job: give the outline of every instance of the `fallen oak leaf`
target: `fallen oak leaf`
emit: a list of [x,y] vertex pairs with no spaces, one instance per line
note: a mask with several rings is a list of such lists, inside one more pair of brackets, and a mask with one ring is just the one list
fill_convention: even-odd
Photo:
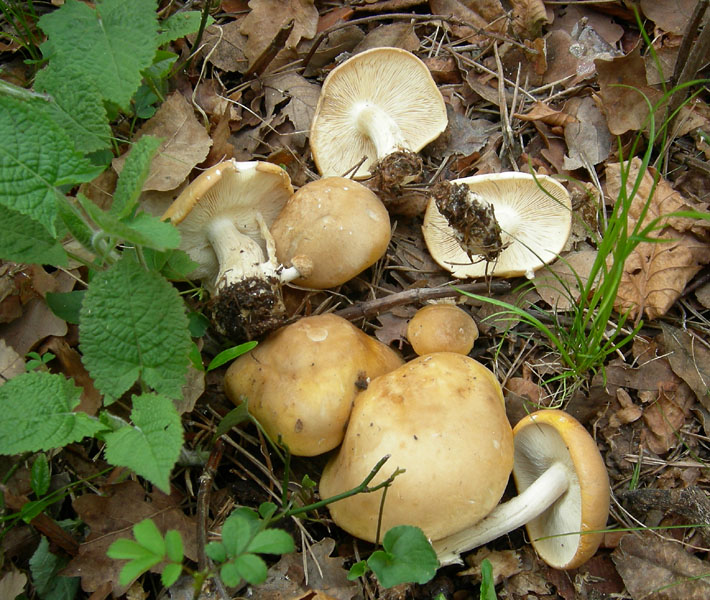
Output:
[[661,328],[663,332],[663,345],[668,355],[668,360],[674,372],[687,383],[694,392],[697,398],[706,409],[710,410],[710,351],[697,334],[674,327],[661,321]]
[[[79,576],[82,580],[82,589],[86,592],[93,592],[109,581],[115,597],[125,593],[128,587],[119,584],[119,575],[124,563],[110,559],[105,552],[117,538],[131,538],[133,525],[147,518],[152,518],[163,534],[170,529],[176,529],[182,536],[185,556],[196,561],[196,526],[194,520],[183,513],[179,506],[180,497],[175,493],[168,496],[155,489],[148,493],[137,481],[126,481],[107,487],[105,495],[85,494],[75,500],[72,505],[79,517],[91,530],[85,541],[80,545],[78,555],[73,558],[61,574],[67,576]],[[160,565],[153,570],[159,570]]]

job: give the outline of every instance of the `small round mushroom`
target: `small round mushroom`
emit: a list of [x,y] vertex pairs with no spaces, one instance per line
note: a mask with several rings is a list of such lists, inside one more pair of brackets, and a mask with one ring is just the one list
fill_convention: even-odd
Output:
[[489,263],[481,256],[469,256],[459,243],[456,232],[438,209],[436,201],[432,198],[428,203],[422,228],[425,241],[431,255],[439,265],[459,278],[472,278],[490,275],[501,277],[527,276],[533,277],[534,271],[556,259],[570,235],[572,214],[570,196],[560,183],[548,176],[514,172],[493,174],[479,175],[455,180],[450,183],[467,185],[472,199],[487,205],[492,206],[500,233],[502,249],[495,260]]
[[200,280],[212,296],[213,315],[217,329],[234,340],[251,339],[275,328],[283,322],[284,308],[279,284],[302,275],[297,268],[283,269],[277,262],[273,239],[268,229],[293,192],[288,174],[276,165],[260,161],[242,162],[227,160],[201,173],[177,198],[162,216],[177,226],[181,234],[181,248],[200,266],[189,275]]
[[296,259],[305,257],[312,265],[311,272],[307,276],[296,279],[294,283],[308,288],[322,289],[338,286],[348,281],[373,264],[384,254],[389,243],[391,234],[389,214],[383,204],[373,192],[363,185],[352,180],[339,177],[328,177],[308,183],[300,188],[288,201],[270,229],[275,241],[277,257],[285,265],[293,264]]
[[354,399],[368,386],[371,379],[395,369],[403,363],[401,357],[388,346],[369,336],[346,320],[331,313],[303,318],[272,333],[253,350],[235,360],[228,369],[225,378],[225,392],[235,404],[239,404],[246,398],[249,410],[273,440],[280,437],[293,455],[312,456],[329,451],[341,443]]
[[[478,522],[494,508],[503,494],[512,468],[513,454],[512,431],[506,416],[501,388],[492,372],[473,359],[457,353],[441,352],[418,357],[395,370],[374,379],[366,390],[356,398],[343,443],[324,469],[319,486],[320,497],[327,498],[358,486],[383,457],[390,455],[389,459],[371,482],[371,487],[385,480],[397,469],[404,469],[387,490],[382,510],[381,532],[402,524],[419,526],[430,539],[439,539]],[[372,542],[376,540],[383,490],[349,497],[327,505],[336,524],[354,536]]]
[[353,56],[334,69],[324,81],[310,131],[310,147],[318,170],[324,176],[342,175],[359,165],[353,176],[357,178],[369,177],[372,165],[395,151],[404,150],[416,152],[435,139],[445,130],[448,121],[444,101],[426,65],[412,53],[398,48],[382,47],[367,50]]
[[530,539],[539,556],[550,566],[557,569],[570,569],[578,567],[594,555],[602,539],[609,512],[610,488],[607,471],[595,441],[578,421],[561,410],[551,409],[534,412],[522,419],[513,429],[515,449],[513,475],[519,492],[518,496],[498,506],[482,521],[447,538],[438,540],[433,544],[442,566],[461,562],[460,554],[489,542],[523,525],[527,528]]
[[408,323],[407,330],[407,338],[415,352],[420,356],[428,353],[444,351],[454,352],[466,355],[470,352],[479,333],[476,323],[468,313],[453,304],[445,303],[433,303],[419,309]]

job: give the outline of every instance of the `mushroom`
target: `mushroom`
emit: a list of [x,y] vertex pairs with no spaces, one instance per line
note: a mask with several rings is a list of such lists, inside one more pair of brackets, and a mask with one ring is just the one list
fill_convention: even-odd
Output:
[[391,235],[389,214],[383,204],[373,192],[361,184],[341,177],[328,177],[308,183],[300,188],[288,201],[271,227],[271,232],[274,237],[277,257],[285,265],[304,258],[313,265],[310,274],[295,280],[296,284],[310,288],[323,289],[340,285],[351,279],[377,261],[386,251]]
[[272,439],[281,438],[293,455],[312,456],[331,450],[341,443],[354,399],[368,386],[370,379],[388,372],[400,366],[403,361],[396,352],[384,344],[369,336],[346,320],[332,313],[303,318],[272,333],[253,350],[235,360],[228,368],[224,383],[227,396],[237,405],[247,399],[249,412],[255,417]]
[[513,429],[515,446],[513,474],[519,492],[518,496],[498,506],[484,519],[474,526],[432,543],[442,566],[461,562],[460,553],[478,547],[525,524],[532,543],[538,554],[547,564],[556,569],[570,569],[578,567],[594,555],[602,539],[609,512],[610,489],[607,471],[595,441],[578,421],[561,410],[549,409],[535,412],[523,418]]
[[476,202],[492,206],[497,224],[492,223],[488,229],[500,228],[501,246],[496,253],[497,257],[490,265],[481,252],[479,256],[471,256],[459,245],[460,236],[440,211],[434,198],[429,199],[422,228],[425,241],[431,255],[439,265],[459,278],[471,278],[492,275],[502,277],[524,276],[531,278],[536,270],[555,259],[566,243],[571,230],[571,201],[566,189],[557,181],[547,176],[513,172],[492,174],[480,175],[454,180],[451,184],[465,184],[469,190],[469,202]]
[[297,268],[283,269],[277,262],[273,239],[268,229],[293,192],[288,174],[276,165],[262,161],[238,162],[232,159],[216,165],[200,174],[175,200],[163,216],[177,226],[181,234],[181,248],[199,265],[189,276],[201,280],[212,296],[212,309],[217,330],[234,339],[250,339],[281,325],[285,311],[281,295],[280,284],[302,275]]
[[419,357],[388,373],[373,379],[368,388],[356,398],[343,443],[324,468],[319,486],[320,497],[327,498],[356,487],[384,456],[391,456],[371,482],[373,486],[387,479],[397,468],[405,471],[395,477],[383,500],[383,490],[351,496],[328,505],[332,518],[337,525],[356,537],[372,542],[376,541],[378,530],[384,532],[394,526],[406,524],[420,527],[430,539],[440,539],[478,522],[496,506],[504,491],[512,468],[513,452],[512,431],[506,416],[501,388],[493,373],[472,358],[457,353],[441,352]]
[[476,323],[468,313],[455,305],[441,302],[427,305],[419,309],[408,323],[407,330],[407,338],[415,352],[419,355],[442,351],[449,351],[466,355],[470,352],[479,333]]
[[358,166],[353,176],[357,178],[368,177],[374,164],[395,151],[402,150],[416,152],[435,139],[445,130],[448,121],[444,101],[426,65],[412,53],[398,48],[380,47],[364,51],[351,57],[333,70],[324,81],[313,119],[310,134],[310,147],[318,170],[323,176],[342,175]]

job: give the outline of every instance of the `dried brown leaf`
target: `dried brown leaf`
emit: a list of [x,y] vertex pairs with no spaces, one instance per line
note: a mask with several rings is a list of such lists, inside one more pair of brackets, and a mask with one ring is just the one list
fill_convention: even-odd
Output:
[[201,54],[209,62],[222,71],[230,72],[237,71],[243,73],[248,69],[248,62],[245,55],[245,47],[247,43],[247,36],[240,32],[241,20],[235,20],[221,25],[213,24],[204,31]]
[[643,14],[655,23],[660,30],[678,34],[683,34],[690,20],[698,0],[664,0],[662,3],[657,0],[640,0],[640,6]]
[[420,40],[416,34],[412,23],[401,22],[385,25],[381,25],[371,30],[358,45],[354,48],[353,53],[358,53],[372,48],[385,46],[401,48],[408,51],[413,52],[419,48]]
[[581,168],[589,168],[603,162],[609,156],[613,141],[608,128],[605,116],[591,97],[587,97],[578,101],[571,101],[566,108],[574,117],[574,121],[565,125],[564,135],[567,146],[567,155],[564,160],[564,170],[575,170]]
[[514,113],[514,117],[524,121],[540,121],[552,126],[563,127],[571,123],[577,122],[577,118],[565,112],[551,108],[547,104],[538,101],[534,103],[531,109],[525,113]]
[[558,260],[550,266],[538,272],[532,281],[538,293],[544,301],[556,310],[563,311],[571,309],[578,300],[580,295],[578,277],[581,281],[582,285],[586,285],[593,264],[597,255],[596,250],[582,250],[569,253]]
[[348,581],[347,572],[343,566],[344,559],[330,556],[336,544],[331,538],[325,538],[311,546],[307,552],[284,555],[276,564],[269,569],[267,579],[264,583],[252,588],[250,596],[251,600],[292,600],[309,598],[313,600],[320,599],[350,600],[361,597],[360,585],[355,581]]
[[663,333],[663,344],[668,356],[669,362],[674,372],[687,383],[694,392],[697,398],[706,409],[710,410],[710,351],[700,338],[698,334],[694,334],[689,331],[674,327],[667,323],[660,322]]
[[[152,518],[160,531],[164,533],[169,529],[177,529],[183,540],[185,555],[192,560],[196,560],[196,527],[193,519],[185,515],[179,507],[180,498],[175,494],[168,496],[157,490],[148,493],[136,481],[127,481],[107,487],[106,495],[85,494],[74,500],[73,507],[79,517],[91,530],[87,538],[79,547],[79,552],[61,573],[66,576],[79,576],[82,580],[82,589],[87,592],[95,591],[106,582],[111,582],[114,596],[119,597],[127,588],[119,584],[118,577],[124,562],[111,559],[106,555],[106,551],[113,541],[121,537],[132,537],[131,527],[146,518]],[[159,570],[160,565],[154,569]]]
[[549,19],[545,7],[543,0],[512,0],[512,25],[514,33],[518,36],[524,39],[534,39],[540,36],[543,25],[549,23]]
[[474,1],[468,0],[430,0],[429,4],[432,14],[452,16],[461,21],[470,25],[452,25],[451,29],[456,36],[462,39],[473,43],[477,41],[487,42],[489,40],[481,30],[493,31],[495,33],[504,33],[506,24],[505,13],[499,0],[478,0]]
[[295,131],[291,138],[294,144],[299,147],[304,147],[306,143],[316,105],[320,94],[320,86],[310,82],[297,73],[289,72],[270,76],[263,79],[265,106],[267,115],[273,114],[277,106],[286,101],[288,102],[280,110],[293,124]]
[[699,559],[686,552],[680,544],[662,538],[650,532],[628,534],[623,537],[618,548],[613,553],[612,558],[633,600],[704,600],[710,597],[710,582],[707,578],[708,569],[707,562]]
[[664,454],[681,443],[679,432],[690,416],[690,409],[694,401],[694,396],[688,386],[682,381],[676,384],[672,384],[667,387],[661,387],[658,391],[640,392],[639,397],[643,400],[647,399],[651,404],[643,409],[643,420],[646,427],[642,432],[641,440],[645,447],[656,454]]
[[[196,118],[192,106],[181,93],[176,91],[169,96],[154,115],[137,131],[136,140],[145,135],[151,135],[163,139],[159,149],[151,164],[149,174],[143,186],[144,191],[151,190],[166,191],[175,189],[185,180],[194,167],[206,158],[212,142],[204,127]],[[114,159],[112,165],[118,173],[122,170],[126,155]]]
[[313,0],[250,0],[249,4],[250,12],[240,23],[240,32],[248,38],[244,51],[246,57],[251,67],[254,62],[269,45],[280,29],[290,21],[294,20],[294,27],[284,46],[285,49],[294,49],[301,39],[311,39],[316,35],[319,15]]

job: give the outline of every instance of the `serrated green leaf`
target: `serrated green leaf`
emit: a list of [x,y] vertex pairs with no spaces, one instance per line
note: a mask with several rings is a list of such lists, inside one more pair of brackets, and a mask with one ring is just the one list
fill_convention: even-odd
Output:
[[295,548],[293,538],[285,531],[278,529],[266,529],[257,533],[248,547],[249,552],[260,554],[284,554],[293,552]]
[[240,556],[234,560],[234,564],[240,576],[249,583],[253,585],[257,585],[263,583],[266,579],[268,571],[266,563],[258,556],[247,553]]
[[154,555],[152,553],[135,541],[127,538],[119,538],[112,543],[107,550],[107,556],[113,559],[131,560],[134,559],[143,558]]
[[421,529],[411,526],[404,525],[391,528],[385,535],[383,539],[383,550],[374,552],[368,559],[368,565],[376,575],[379,582],[383,587],[388,588],[404,583],[425,583],[433,578],[439,565],[435,552]]
[[52,112],[55,121],[62,126],[74,143],[76,150],[85,153],[89,153],[109,147],[111,143],[111,131],[101,93],[91,80],[79,69],[69,66],[63,70],[44,68],[36,74],[34,86],[36,90],[48,93],[53,100],[47,106]]
[[93,241],[94,232],[84,220],[84,218],[76,204],[75,200],[70,200],[65,197],[60,197],[56,204],[56,208],[61,221],[75,239],[86,249],[93,253],[95,252]]
[[40,453],[36,458],[32,465],[31,472],[31,487],[36,496],[40,497],[47,493],[50,483],[50,472],[49,463],[46,454]]
[[0,205],[0,221],[2,225],[2,236],[0,236],[0,257],[6,260],[25,263],[50,264],[56,266],[67,266],[68,258],[60,242],[52,237],[47,228],[27,215],[22,214],[3,205]]
[[241,581],[241,576],[239,570],[233,562],[224,563],[220,569],[220,575],[222,580],[227,586],[232,587],[236,587]]
[[[192,260],[187,253],[181,250],[177,249],[168,250],[163,252],[147,248],[143,248],[144,258],[149,268],[159,272],[170,281],[188,280],[188,274],[192,272],[198,267],[198,263]],[[204,333],[197,335],[193,333],[193,337],[201,337]]]
[[136,207],[143,184],[149,173],[151,161],[161,143],[160,139],[145,134],[133,146],[128,154],[116,186],[110,210],[110,214],[119,219],[123,219],[132,214]]
[[77,199],[92,221],[106,234],[123,240],[131,244],[148,247],[161,251],[177,248],[180,242],[180,234],[176,227],[170,223],[159,219],[147,213],[139,213],[134,217],[124,220],[120,220],[113,215],[102,210],[82,194],[78,194]]
[[173,562],[178,563],[182,562],[184,554],[182,538],[179,532],[176,530],[171,529],[166,532],[165,537],[166,550],[168,558]]
[[[161,46],[167,43],[195,32],[199,29],[201,14],[199,11],[186,11],[173,14],[159,24],[159,29],[158,44]],[[205,26],[212,24],[215,20],[209,15]]]
[[133,525],[133,533],[137,542],[145,548],[157,556],[164,557],[166,552],[165,542],[161,533],[154,521],[149,518]]
[[222,532],[222,541],[229,557],[233,558],[244,552],[248,545],[255,529],[254,520],[250,519],[242,514],[236,513],[236,510],[228,517],[223,525]]
[[101,424],[84,413],[71,411],[79,403],[81,390],[62,375],[38,371],[33,371],[15,377],[0,387],[0,454],[13,454],[43,450],[64,446],[95,434],[103,428]]
[[161,582],[163,586],[168,587],[172,586],[177,580],[182,572],[182,565],[178,563],[170,563],[165,566],[161,575]]
[[150,66],[157,47],[157,25],[156,4],[155,0],[106,0],[96,3],[95,10],[77,0],[69,0],[60,8],[41,17],[38,25],[49,37],[41,47],[44,56],[50,60],[50,69],[57,70],[59,77],[70,69],[79,69],[92,81],[101,92],[104,98],[127,110],[131,99],[141,82],[141,71]]
[[45,296],[45,300],[50,309],[55,315],[69,323],[74,324],[79,324],[81,306],[86,290],[75,290],[70,292],[48,292]]
[[205,551],[208,557],[214,561],[219,564],[225,562],[228,558],[225,546],[220,542],[209,542],[205,547]]
[[119,583],[125,586],[129,585],[134,580],[144,573],[148,571],[160,562],[160,558],[154,555],[150,555],[143,558],[131,560],[121,570],[119,577]]
[[109,269],[95,276],[90,283],[82,304],[80,316],[80,344],[84,362],[98,389],[106,395],[109,402],[117,398],[130,388],[139,377],[155,391],[173,398],[180,398],[189,363],[188,355],[191,345],[184,305],[175,288],[157,273],[143,270],[134,262],[124,257]]
[[148,480],[166,493],[170,493],[170,473],[179,456],[183,441],[183,433],[180,417],[172,401],[169,397],[153,394],[146,394],[133,397],[133,408],[130,415],[135,427],[125,427],[115,432],[108,433],[105,437],[106,443],[105,454],[107,461],[112,464],[127,467]]
[[53,237],[57,235],[56,225],[58,186],[90,181],[104,169],[92,164],[80,154],[76,152],[70,139],[48,113],[47,102],[39,99],[23,100],[0,95],[0,138],[3,142],[0,146],[0,204],[31,217],[45,227]]
[[73,600],[76,596],[80,581],[80,577],[64,577],[59,574],[69,560],[51,553],[49,549],[49,543],[46,537],[42,536],[39,544],[29,561],[30,571],[32,578],[32,584],[35,591],[41,600]]

